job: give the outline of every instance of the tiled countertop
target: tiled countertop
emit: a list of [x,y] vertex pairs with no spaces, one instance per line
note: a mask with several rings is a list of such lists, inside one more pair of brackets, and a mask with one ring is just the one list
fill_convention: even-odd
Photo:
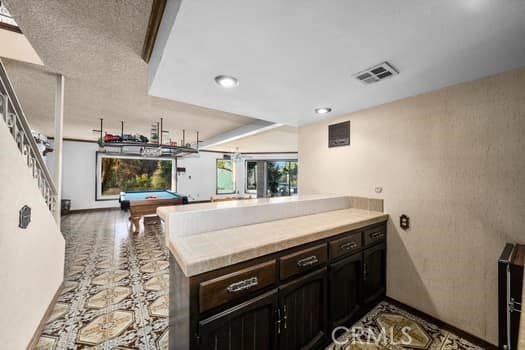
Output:
[[167,236],[167,242],[168,246],[185,275],[192,276],[275,252],[336,235],[344,232],[387,220],[388,215],[381,212],[352,208],[344,209],[262,223],[230,228],[191,235],[173,236]]
[[282,203],[297,202],[314,200],[346,197],[339,195],[313,194],[315,195],[301,195],[286,197],[256,198],[239,200],[211,202],[187,205],[168,206],[160,207],[158,208],[157,213],[161,218],[165,219],[165,217],[171,213],[197,212],[210,211],[219,209],[234,208],[251,207],[255,206],[260,207],[265,205],[269,205]]

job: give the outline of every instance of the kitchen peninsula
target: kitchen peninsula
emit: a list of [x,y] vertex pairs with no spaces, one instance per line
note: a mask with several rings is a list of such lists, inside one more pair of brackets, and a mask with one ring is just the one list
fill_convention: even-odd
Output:
[[166,238],[170,253],[170,349],[315,349],[328,343],[332,328],[343,325],[348,326],[384,298],[386,287],[386,222],[388,215],[384,214],[381,200],[341,196],[299,196],[290,198],[274,198],[200,204],[185,206],[161,207],[156,211],[165,223]]

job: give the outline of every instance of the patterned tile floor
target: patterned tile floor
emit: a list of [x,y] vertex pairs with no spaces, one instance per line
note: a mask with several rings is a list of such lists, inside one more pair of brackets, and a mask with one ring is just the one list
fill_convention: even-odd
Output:
[[64,289],[44,329],[38,345],[38,349],[167,349],[168,303],[168,252],[165,246],[160,225],[150,225],[138,235],[129,234],[128,214],[113,210],[93,213],[73,214],[63,218],[62,230],[66,238],[66,265]]
[[[64,288],[39,340],[38,349],[168,349],[168,343],[168,254],[160,225],[149,225],[137,235],[129,233],[128,214],[112,209],[111,211],[70,215],[63,218],[63,232],[66,238],[66,267]],[[446,350],[476,350],[481,349],[466,341],[384,301],[359,321],[355,326],[360,326],[377,335],[382,328],[393,329],[393,335],[387,343],[369,344],[349,343],[345,345],[330,345],[327,350],[356,350],[360,349],[391,350],[405,349]],[[408,346],[396,345],[392,339],[400,341],[403,335],[402,329],[409,325],[413,343]],[[357,339],[350,333],[345,333],[340,339]]]
[[382,302],[355,324],[353,325],[354,329],[342,334],[338,338],[339,344],[332,344],[325,350],[390,350],[413,349],[436,350],[483,350],[483,349],[454,334],[444,330],[406,311],[386,302]]

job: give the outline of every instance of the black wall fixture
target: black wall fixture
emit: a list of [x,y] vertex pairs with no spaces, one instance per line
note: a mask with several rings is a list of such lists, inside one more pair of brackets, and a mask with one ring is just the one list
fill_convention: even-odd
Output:
[[346,121],[341,123],[333,124],[328,126],[328,148],[350,145],[350,121]]
[[406,215],[404,214],[400,216],[400,227],[404,230],[408,230],[410,227],[410,218]]
[[31,221],[31,209],[29,206],[25,205],[19,210],[19,227],[23,229],[26,229]]

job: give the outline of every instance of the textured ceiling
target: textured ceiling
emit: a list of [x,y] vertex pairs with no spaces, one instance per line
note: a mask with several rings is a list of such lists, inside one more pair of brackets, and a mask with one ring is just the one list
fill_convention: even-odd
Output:
[[150,124],[164,116],[166,128],[171,131],[167,137],[179,140],[182,136],[180,129],[186,129],[191,142],[195,137],[195,131],[199,131],[202,139],[233,129],[253,121],[249,118],[149,96],[147,92],[147,66],[140,56],[151,6],[151,0],[85,0],[71,1],[49,0],[8,0],[6,5],[44,63],[44,67],[3,59],[31,126],[50,136],[54,135],[54,96],[56,83],[54,71],[65,75],[65,111],[64,136],[70,138],[95,139],[96,135],[90,130],[98,128],[100,116],[105,118],[108,131],[120,131],[120,120],[125,120],[127,131],[149,134]]

